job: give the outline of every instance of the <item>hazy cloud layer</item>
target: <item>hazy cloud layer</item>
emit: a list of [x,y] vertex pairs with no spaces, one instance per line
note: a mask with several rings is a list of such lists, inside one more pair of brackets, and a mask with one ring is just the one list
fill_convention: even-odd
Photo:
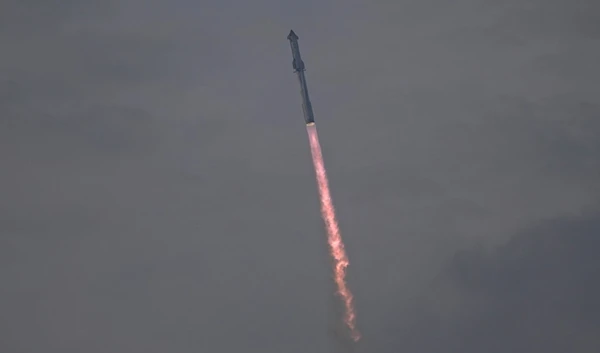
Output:
[[349,280],[355,292],[363,341],[356,351],[481,352],[594,351],[598,349],[594,276],[599,264],[589,252],[597,245],[600,160],[598,12],[596,1],[384,1],[230,2],[208,1],[8,1],[0,3],[0,160],[0,272],[2,307],[0,350],[14,352],[193,352],[329,352],[339,349],[329,265],[297,87],[286,36],[291,27],[299,34],[310,90],[341,225],[351,261]]
[[382,345],[377,351],[478,352],[529,352],[595,352],[600,348],[599,329],[600,306],[597,299],[600,288],[594,279],[600,267],[596,257],[596,250],[599,245],[600,223],[596,212],[581,217],[559,218],[541,223],[517,234],[507,244],[492,251],[470,250],[457,253],[426,294],[415,301],[407,315],[415,320],[405,327],[398,327],[404,320],[389,316],[379,335],[382,340],[388,340],[387,345]]

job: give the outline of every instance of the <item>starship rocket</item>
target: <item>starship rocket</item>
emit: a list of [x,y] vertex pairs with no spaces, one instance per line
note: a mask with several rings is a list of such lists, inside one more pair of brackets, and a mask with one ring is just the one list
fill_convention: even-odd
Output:
[[290,42],[292,53],[293,60],[292,64],[294,71],[297,75],[300,85],[301,89],[302,105],[303,110],[304,118],[306,125],[314,125],[314,117],[311,103],[309,97],[305,75],[304,73],[305,69],[304,63],[301,58],[298,42],[299,37],[291,30],[287,38]]

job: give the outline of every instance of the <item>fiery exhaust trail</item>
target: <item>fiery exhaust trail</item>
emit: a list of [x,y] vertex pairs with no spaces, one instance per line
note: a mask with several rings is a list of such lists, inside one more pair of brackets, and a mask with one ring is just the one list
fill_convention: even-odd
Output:
[[349,262],[344,247],[335,214],[335,211],[330,193],[327,177],[316,127],[314,123],[314,116],[311,103],[309,97],[305,74],[305,66],[300,54],[298,41],[299,37],[291,30],[287,38],[289,40],[293,58],[292,65],[300,83],[304,120],[306,124],[310,143],[311,153],[317,181],[320,198],[322,217],[325,223],[330,251],[332,257],[334,261],[334,279],[337,286],[338,293],[341,297],[345,308],[344,321],[350,332],[351,336],[356,342],[362,337],[356,327],[356,316],[353,304],[353,296],[346,283],[345,278],[345,272]]
[[325,224],[330,251],[332,257],[334,261],[334,279],[337,287],[338,293],[341,297],[345,308],[344,321],[350,332],[351,337],[355,342],[362,338],[356,326],[356,315],[353,303],[353,296],[345,281],[346,268],[349,264],[336,217],[333,203],[329,188],[328,180],[316,128],[313,122],[312,124],[307,124],[307,130],[309,138],[312,158],[316,176],[321,206],[321,213]]

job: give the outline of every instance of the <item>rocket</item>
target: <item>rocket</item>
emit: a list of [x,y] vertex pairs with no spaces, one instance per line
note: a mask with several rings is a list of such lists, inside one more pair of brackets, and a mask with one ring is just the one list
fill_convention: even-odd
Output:
[[287,38],[290,42],[292,53],[293,60],[292,64],[294,71],[297,75],[300,85],[301,90],[302,106],[303,110],[304,118],[306,125],[314,125],[314,117],[311,103],[309,97],[305,75],[304,73],[305,69],[304,63],[301,58],[298,42],[299,37],[291,30]]

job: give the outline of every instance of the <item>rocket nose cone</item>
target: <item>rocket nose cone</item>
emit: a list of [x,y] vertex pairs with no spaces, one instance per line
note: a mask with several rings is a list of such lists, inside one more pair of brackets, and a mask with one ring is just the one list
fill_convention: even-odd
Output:
[[298,38],[298,37],[293,30],[290,30],[290,31],[287,37],[288,40],[297,40]]

